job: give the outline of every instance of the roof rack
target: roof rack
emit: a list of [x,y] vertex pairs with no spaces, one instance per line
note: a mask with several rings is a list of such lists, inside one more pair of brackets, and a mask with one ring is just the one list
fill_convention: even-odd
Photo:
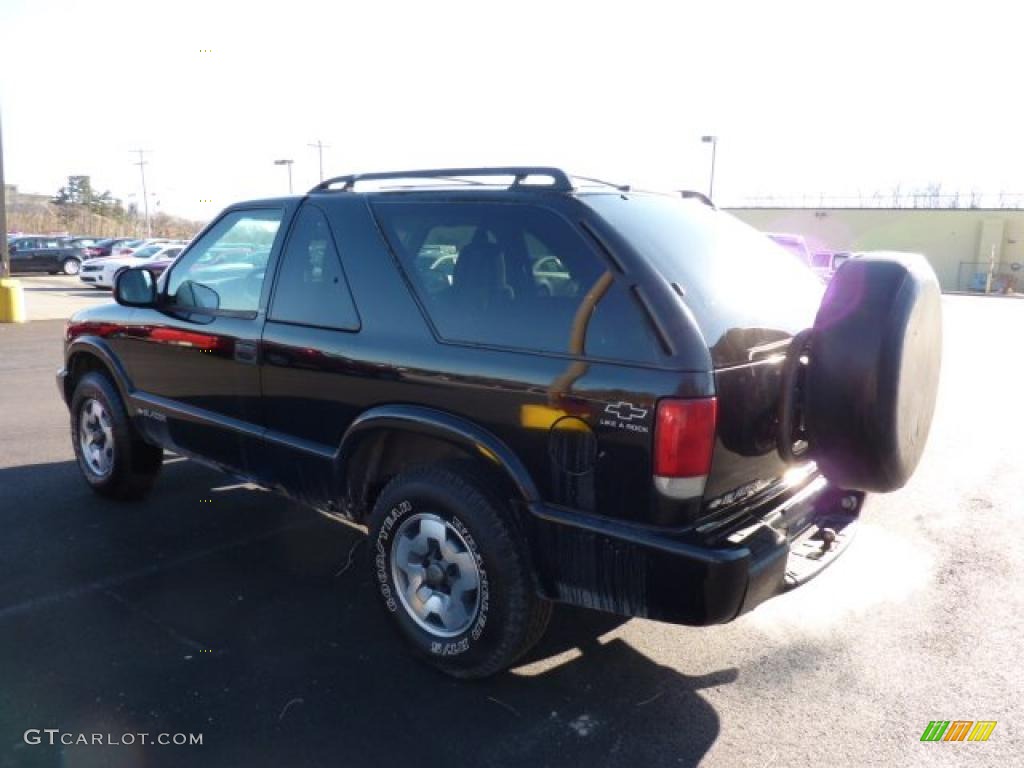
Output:
[[620,184],[600,179],[590,177],[573,175],[572,178],[578,180],[592,183],[601,186],[611,187],[621,192],[627,192],[631,191],[631,185],[627,184]]
[[685,199],[696,199],[702,202],[709,207],[716,208],[716,207],[710,198],[706,195],[698,191],[690,190],[679,190],[681,197]]
[[[509,167],[456,168],[365,173],[334,177],[323,181],[311,189],[310,192],[337,191],[348,192],[353,191],[357,182],[373,180],[408,179],[432,179],[482,185],[484,182],[470,182],[458,177],[485,177],[512,176],[514,180],[509,187],[539,187],[550,191],[565,192],[573,192],[573,186],[568,174],[559,168],[543,166],[507,166]],[[524,184],[525,180],[533,176],[548,176],[552,181],[548,184]],[[341,185],[339,189],[331,190],[337,185]]]

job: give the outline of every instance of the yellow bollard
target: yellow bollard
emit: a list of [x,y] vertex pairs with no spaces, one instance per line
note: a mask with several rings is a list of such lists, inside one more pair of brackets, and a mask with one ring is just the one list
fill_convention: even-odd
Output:
[[26,322],[23,288],[20,281],[10,278],[0,279],[0,323],[6,322],[13,323],[22,323]]

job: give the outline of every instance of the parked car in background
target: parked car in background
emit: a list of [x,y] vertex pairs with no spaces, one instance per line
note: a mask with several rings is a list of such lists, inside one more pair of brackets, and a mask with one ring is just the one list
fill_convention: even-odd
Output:
[[113,255],[112,250],[127,242],[133,240],[133,238],[120,237],[116,238],[108,238],[97,241],[92,247],[96,252],[95,257],[104,257]]
[[808,267],[812,266],[812,256],[805,240],[803,236],[795,234],[783,233],[766,233],[767,237],[784,248],[803,262]]
[[832,263],[833,272],[839,268],[842,264],[849,259],[854,257],[853,253],[846,251],[840,251],[833,254]]
[[98,289],[111,289],[117,274],[125,268],[137,266],[145,266],[152,260],[162,260],[175,258],[185,246],[181,243],[158,243],[144,246],[136,250],[129,256],[122,256],[94,259],[82,267],[80,277],[81,281]]
[[853,256],[852,252],[844,251],[833,251],[823,250],[814,252],[812,259],[812,269],[822,277],[826,282],[830,281],[841,264]]
[[57,237],[29,236],[16,238],[8,243],[12,273],[23,272],[43,272],[51,274],[62,273],[74,276],[79,273],[84,256],[81,248],[64,245]]
[[111,249],[110,256],[129,256],[146,241],[143,239],[133,239],[123,241]]
[[173,264],[178,255],[173,256],[153,258],[146,262],[143,266],[155,277],[159,277]]
[[99,238],[89,237],[70,237],[63,239],[63,244],[68,247],[81,248],[83,259],[87,260],[98,257],[100,252],[96,245],[100,240]]
[[118,248],[112,251],[111,256],[132,256],[139,250],[148,246],[161,244],[182,246],[186,244],[186,241],[169,239],[170,238],[147,238],[142,240],[131,241],[122,245]]

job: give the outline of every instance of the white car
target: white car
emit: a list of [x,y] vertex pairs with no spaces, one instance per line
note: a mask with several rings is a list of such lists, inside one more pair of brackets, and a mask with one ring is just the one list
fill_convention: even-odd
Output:
[[142,246],[131,255],[91,259],[84,264],[79,275],[81,281],[99,289],[112,289],[115,277],[121,270],[131,267],[142,266],[154,260],[175,258],[186,246],[180,243],[168,243],[164,242]]
[[122,257],[134,255],[136,251],[151,245],[163,244],[170,245],[181,245],[182,241],[166,239],[167,238],[150,238],[123,242],[110,252],[112,257]]

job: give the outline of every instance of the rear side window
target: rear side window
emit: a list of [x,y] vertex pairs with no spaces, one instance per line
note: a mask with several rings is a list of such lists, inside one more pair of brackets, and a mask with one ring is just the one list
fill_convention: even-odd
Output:
[[274,321],[346,330],[358,330],[360,325],[358,315],[342,269],[336,245],[325,216],[319,208],[307,203],[298,213],[284,250],[283,261],[277,281],[270,317]]
[[798,259],[731,215],[696,202],[663,196],[588,195],[584,201],[604,218],[669,281],[679,285],[711,350],[729,350],[730,362],[749,361],[746,348],[739,348],[729,335],[733,329],[758,329],[743,344],[777,340],[813,324],[824,287],[805,261]]
[[439,335],[446,340],[635,362],[657,362],[659,345],[640,310],[625,287],[614,278],[607,263],[569,223],[554,211],[526,204],[461,202],[419,202],[379,201],[373,208],[399,260]]

